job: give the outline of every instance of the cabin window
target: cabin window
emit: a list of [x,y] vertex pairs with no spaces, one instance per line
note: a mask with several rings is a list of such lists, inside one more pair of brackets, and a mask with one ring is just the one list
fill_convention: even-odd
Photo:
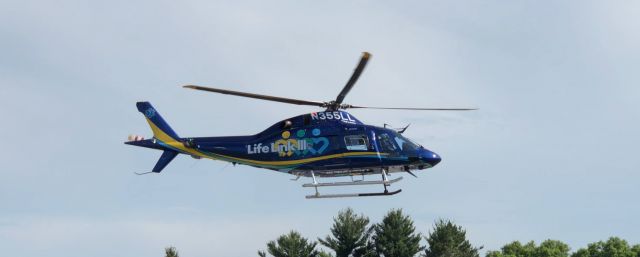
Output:
[[357,150],[366,151],[368,143],[367,142],[367,137],[364,135],[350,135],[344,137],[347,150]]

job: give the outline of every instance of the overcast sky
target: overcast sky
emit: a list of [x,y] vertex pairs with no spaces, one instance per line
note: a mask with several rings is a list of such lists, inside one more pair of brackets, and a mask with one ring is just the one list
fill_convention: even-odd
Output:
[[[573,250],[615,235],[640,244],[640,159],[638,155],[640,123],[640,2],[634,1],[229,1],[0,1],[0,136],[0,248],[5,256],[162,256],[164,246],[175,245],[183,256],[252,256],[269,241],[294,228],[311,239],[328,234],[333,215],[349,206],[377,221],[391,208],[402,208],[425,234],[437,218],[451,219],[465,228],[472,243],[494,250],[511,241],[556,239],[568,242]],[[345,101],[351,104],[388,106],[479,107],[480,111],[461,113],[354,110],[350,113],[367,124],[413,125],[404,133],[442,156],[442,163],[392,186],[404,191],[393,197],[305,200],[304,179],[293,183],[290,175],[244,166],[234,167],[221,162],[179,156],[160,175],[136,176],[132,173],[150,170],[161,153],[122,144],[128,134],[152,135],[134,102],[149,100],[181,136],[212,136],[254,134],[282,119],[319,109],[197,92],[179,87],[190,83],[320,101],[334,99],[350,75],[362,51],[373,53],[369,65]],[[358,190],[376,191],[381,188],[365,187]]]

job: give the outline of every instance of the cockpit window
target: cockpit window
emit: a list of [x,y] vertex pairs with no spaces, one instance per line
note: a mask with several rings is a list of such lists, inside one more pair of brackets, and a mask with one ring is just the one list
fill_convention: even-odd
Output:
[[408,151],[415,150],[420,147],[409,139],[399,134],[396,134],[394,137],[395,140],[399,147],[400,147],[401,151]]
[[399,137],[394,137],[394,138],[396,142],[402,151],[405,148],[404,145],[407,141]]
[[364,135],[349,135],[344,137],[347,150],[359,150],[366,151],[368,143],[367,142],[367,137]]
[[383,133],[378,136],[379,142],[384,152],[393,152],[397,151],[397,148],[393,143],[390,137],[387,133]]

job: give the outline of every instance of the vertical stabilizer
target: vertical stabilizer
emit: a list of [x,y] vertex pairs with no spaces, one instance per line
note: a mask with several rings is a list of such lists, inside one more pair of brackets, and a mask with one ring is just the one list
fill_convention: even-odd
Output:
[[173,130],[165,121],[161,116],[153,107],[149,102],[137,102],[136,105],[138,110],[144,115],[152,130],[155,138],[156,138],[165,142],[179,141],[179,137]]

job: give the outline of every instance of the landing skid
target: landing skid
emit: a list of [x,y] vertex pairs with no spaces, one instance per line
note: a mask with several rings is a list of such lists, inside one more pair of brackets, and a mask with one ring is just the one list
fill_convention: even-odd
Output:
[[[394,195],[403,191],[400,189],[390,192],[387,190],[387,186],[389,186],[394,183],[402,180],[402,176],[391,180],[388,179],[386,170],[382,169],[382,180],[369,181],[359,180],[361,181],[343,182],[339,182],[319,183],[313,171],[310,172],[313,182],[301,185],[304,187],[315,187],[315,194],[305,196],[306,199],[331,198],[359,197],[374,196],[385,196]],[[380,184],[384,186],[384,192],[364,193],[333,194],[320,194],[317,187],[344,186],[369,185],[378,185]]]
[[329,198],[336,198],[355,197],[376,196],[383,196],[394,195],[401,192],[403,190],[399,189],[398,190],[390,192],[370,193],[363,193],[343,194],[321,194],[309,195],[305,196],[306,199],[310,199]]

